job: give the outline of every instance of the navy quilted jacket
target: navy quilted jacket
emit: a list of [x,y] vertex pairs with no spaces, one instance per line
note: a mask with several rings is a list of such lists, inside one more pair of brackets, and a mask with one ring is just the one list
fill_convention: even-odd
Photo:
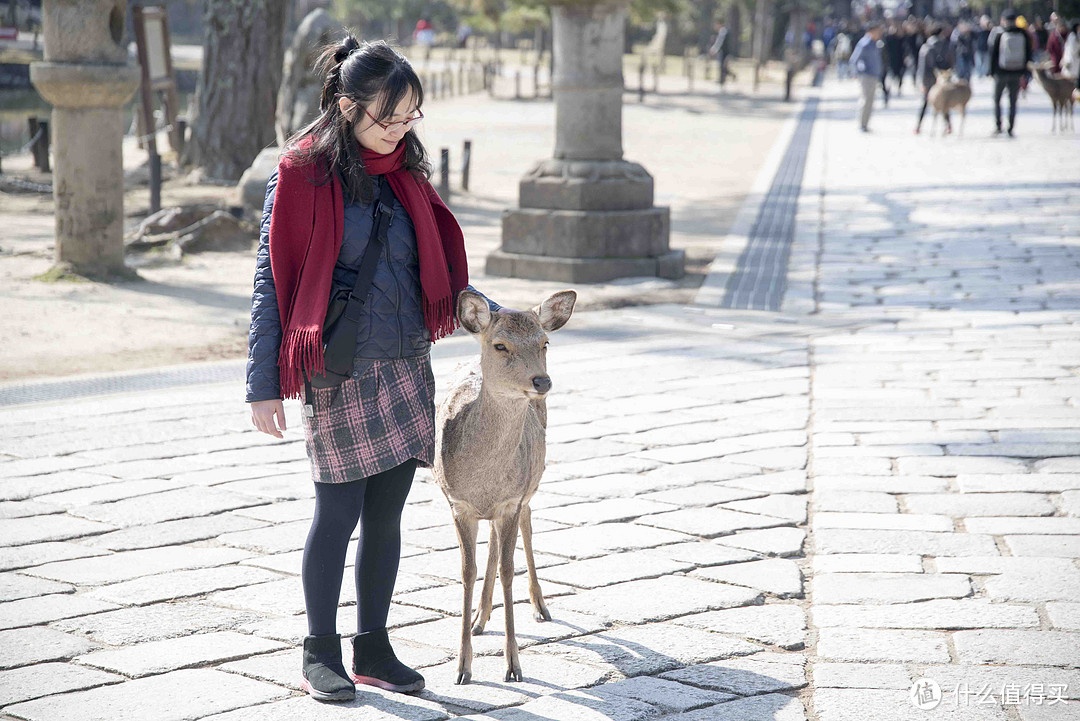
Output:
[[[359,324],[353,376],[358,376],[373,360],[424,355],[430,351],[430,335],[423,321],[419,260],[413,224],[400,201],[393,197],[394,215],[388,230],[388,241],[380,255],[368,300],[364,305]],[[246,402],[281,398],[277,361],[282,332],[269,256],[269,227],[277,181],[276,169],[268,182],[262,218],[252,301],[252,318],[249,333]],[[334,285],[352,286],[371,232],[375,210],[371,204],[349,203],[344,207],[344,228],[341,249],[333,271]],[[487,298],[493,312],[501,307]]]

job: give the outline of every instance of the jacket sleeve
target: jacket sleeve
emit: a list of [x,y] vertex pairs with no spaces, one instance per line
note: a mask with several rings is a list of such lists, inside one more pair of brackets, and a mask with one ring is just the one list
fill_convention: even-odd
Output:
[[249,351],[246,376],[246,403],[281,398],[278,364],[278,356],[282,334],[281,325],[270,261],[269,244],[269,227],[279,172],[275,169],[268,181],[261,224],[252,299],[251,323],[249,330]]
[[998,50],[1001,33],[994,33],[992,32],[990,36],[989,49],[990,74],[995,76],[998,72]]
[[489,306],[490,312],[497,312],[503,307],[498,304],[486,296],[485,294],[478,290],[470,284],[466,286],[465,290],[469,290],[479,295],[485,299]]

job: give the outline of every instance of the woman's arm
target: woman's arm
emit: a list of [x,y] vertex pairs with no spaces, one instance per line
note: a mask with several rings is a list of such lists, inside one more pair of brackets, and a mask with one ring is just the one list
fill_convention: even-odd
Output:
[[276,169],[269,178],[264,204],[253,289],[251,321],[249,332],[249,353],[247,365],[246,403],[281,398],[278,360],[281,338],[280,318],[270,261],[269,244],[269,226],[278,177]]

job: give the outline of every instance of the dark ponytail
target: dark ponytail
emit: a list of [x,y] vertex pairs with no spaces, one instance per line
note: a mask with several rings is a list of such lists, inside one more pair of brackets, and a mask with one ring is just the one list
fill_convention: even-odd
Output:
[[[322,168],[322,175],[317,182],[322,186],[330,181],[330,168],[335,168],[341,177],[346,202],[370,203],[375,185],[364,169],[352,121],[341,112],[338,98],[345,95],[380,120],[388,120],[400,101],[411,92],[419,109],[423,102],[423,88],[409,61],[384,41],[360,43],[352,32],[347,32],[343,40],[321,47],[314,65],[315,73],[324,77],[319,117],[287,139],[282,153],[304,164],[315,161]],[[426,150],[413,130],[408,130],[402,140],[405,145],[404,166],[418,178],[429,179],[432,171]],[[299,140],[311,135],[312,143],[303,150],[298,147]],[[383,101],[375,108],[375,101],[381,92]],[[357,107],[360,117],[365,117]]]

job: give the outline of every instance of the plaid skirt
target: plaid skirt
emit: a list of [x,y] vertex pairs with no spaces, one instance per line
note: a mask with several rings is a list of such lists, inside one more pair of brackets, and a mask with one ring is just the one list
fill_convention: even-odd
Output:
[[415,357],[367,361],[368,367],[356,378],[350,377],[338,386],[330,388],[313,388],[313,417],[303,416],[307,452],[314,482],[339,483],[361,479],[394,467],[414,457],[423,468],[433,465],[435,449],[434,407],[435,383],[429,355]]

